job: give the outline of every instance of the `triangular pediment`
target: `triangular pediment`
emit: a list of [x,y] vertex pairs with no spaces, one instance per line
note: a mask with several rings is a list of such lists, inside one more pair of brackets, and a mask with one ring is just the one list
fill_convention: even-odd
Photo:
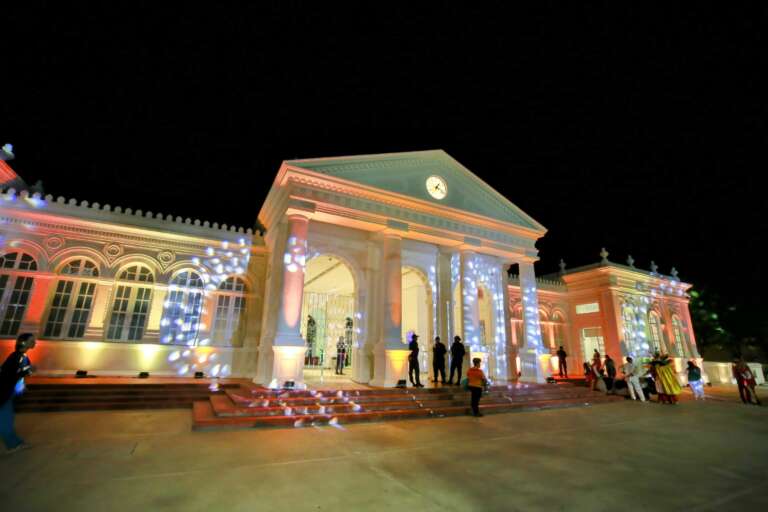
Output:
[[[304,159],[285,162],[290,166],[301,168],[353,182],[460,210],[543,233],[546,229],[514,204],[467,169],[442,150],[431,150],[414,152],[332,158]],[[439,201],[427,192],[426,181],[430,176],[437,176],[443,179],[447,185],[447,195]]]

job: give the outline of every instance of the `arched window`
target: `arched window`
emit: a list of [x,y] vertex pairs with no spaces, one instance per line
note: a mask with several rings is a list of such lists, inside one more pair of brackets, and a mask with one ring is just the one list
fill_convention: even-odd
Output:
[[142,339],[148,316],[152,289],[150,285],[154,282],[154,276],[148,268],[141,265],[133,265],[121,271],[118,276],[118,283],[114,294],[107,335],[107,339],[118,341],[136,341]]
[[684,357],[685,353],[683,343],[683,328],[682,323],[677,315],[672,315],[672,327],[674,339],[676,356],[680,357]]
[[0,335],[9,336],[15,336],[18,332],[20,326],[30,298],[34,278],[28,273],[37,271],[37,263],[33,257],[23,252],[11,252],[0,256],[0,317],[2,321],[0,325]]
[[245,308],[245,292],[246,288],[243,280],[236,277],[230,277],[221,283],[217,292],[217,302],[212,332],[212,339],[215,344],[230,345],[235,345],[240,341],[235,339],[241,318]]
[[200,275],[193,271],[182,271],[175,276],[169,284],[169,294],[164,306],[164,315],[161,321],[162,335],[161,339],[163,343],[178,344],[185,344],[195,340],[199,332],[203,293],[203,281]]
[[554,345],[557,347],[565,345],[565,322],[564,317],[557,311],[553,313],[552,319],[553,325]]
[[635,336],[636,322],[634,309],[631,304],[625,304],[622,310],[623,327],[624,341],[628,350],[632,350],[635,342]]
[[653,351],[666,352],[662,344],[662,332],[659,314],[654,311],[650,311],[648,318],[648,327]]
[[80,338],[84,336],[93,301],[96,283],[83,280],[77,278],[91,278],[98,277],[99,273],[96,264],[86,259],[76,259],[69,262],[59,272],[67,277],[58,280],[49,311],[43,337],[48,338]]

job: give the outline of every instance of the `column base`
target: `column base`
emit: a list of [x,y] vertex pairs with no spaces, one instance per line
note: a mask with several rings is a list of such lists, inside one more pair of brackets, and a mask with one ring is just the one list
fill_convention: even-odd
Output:
[[375,359],[374,378],[370,381],[370,385],[378,387],[392,387],[396,386],[398,381],[407,378],[407,370],[409,350],[405,349],[388,349],[381,347],[374,351]]
[[301,346],[273,346],[274,359],[272,369],[272,377],[270,382],[263,383],[269,387],[276,388],[282,387],[286,381],[293,381],[296,388],[303,388],[303,380],[304,358],[307,347]]
[[551,373],[549,363],[551,354],[540,354],[534,349],[526,349],[519,352],[518,356],[520,359],[521,374],[519,380],[523,382],[538,383],[545,383],[547,378]]
[[373,376],[374,365],[373,354],[368,350],[364,348],[353,348],[352,353],[352,380],[357,383],[366,384],[370,383]]

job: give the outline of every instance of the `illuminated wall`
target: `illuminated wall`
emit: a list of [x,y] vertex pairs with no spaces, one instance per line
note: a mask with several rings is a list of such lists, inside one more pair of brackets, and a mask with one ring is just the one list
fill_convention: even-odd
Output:
[[154,213],[35,195],[8,190],[0,196],[0,222],[3,228],[0,254],[0,320],[3,351],[10,350],[17,332],[34,332],[41,341],[33,357],[42,374],[71,373],[80,368],[95,374],[123,374],[144,371],[166,375],[188,375],[200,370],[211,376],[246,375],[256,366],[256,342],[259,335],[266,253],[261,238],[250,230]]

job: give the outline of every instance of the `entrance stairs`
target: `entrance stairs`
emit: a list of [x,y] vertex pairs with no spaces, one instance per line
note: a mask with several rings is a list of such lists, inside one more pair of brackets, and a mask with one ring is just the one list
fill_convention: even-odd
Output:
[[27,379],[26,391],[15,403],[17,412],[47,412],[101,410],[191,408],[194,402],[205,400],[218,394],[224,396],[224,390],[239,389],[241,382],[234,380],[217,380],[218,391],[210,388],[212,381],[205,379],[179,378],[159,378],[143,379],[123,377],[110,378],[101,377],[84,379],[32,377]]
[[[429,418],[466,415],[470,413],[470,393],[458,387],[418,388],[387,388],[351,390],[272,390],[252,385],[236,389],[225,389],[223,394],[212,395],[206,400],[193,403],[193,430],[204,430],[264,427],[298,427],[418,418]],[[584,406],[621,400],[621,397],[610,396],[568,383],[539,385],[518,383],[491,387],[481,400],[481,412],[485,414]]]

